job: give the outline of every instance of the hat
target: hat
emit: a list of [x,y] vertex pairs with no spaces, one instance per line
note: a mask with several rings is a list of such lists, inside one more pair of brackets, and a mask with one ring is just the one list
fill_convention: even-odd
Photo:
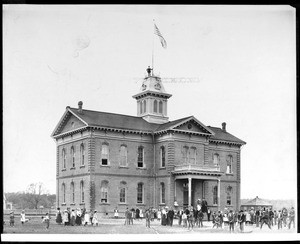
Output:
[[94,210],[94,212],[97,212],[97,210]]

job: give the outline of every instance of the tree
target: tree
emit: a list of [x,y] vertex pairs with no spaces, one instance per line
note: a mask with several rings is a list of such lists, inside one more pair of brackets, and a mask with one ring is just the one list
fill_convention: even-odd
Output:
[[25,193],[25,200],[26,198],[27,202],[30,202],[33,208],[38,209],[39,204],[43,198],[44,193],[45,194],[48,194],[48,191],[44,186],[42,182],[37,182],[39,183],[31,183],[27,188]]

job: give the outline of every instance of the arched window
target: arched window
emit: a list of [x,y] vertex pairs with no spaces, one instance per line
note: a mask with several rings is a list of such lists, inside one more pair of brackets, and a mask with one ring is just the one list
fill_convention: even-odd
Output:
[[120,149],[120,166],[127,166],[127,147],[124,145],[122,145]]
[[143,103],[141,102],[139,102],[140,115],[141,114],[143,113],[143,105],[142,107]]
[[64,148],[62,151],[62,168],[65,169],[66,169],[66,152]]
[[121,182],[120,185],[120,203],[126,203],[126,182]]
[[143,203],[143,197],[144,191],[143,187],[144,187],[143,183],[138,183],[137,188],[137,203]]
[[190,151],[190,164],[195,164],[196,162],[196,148],[192,147]]
[[84,203],[84,183],[82,180],[80,183],[80,189],[81,203]]
[[108,145],[106,144],[102,144],[101,157],[101,164],[104,165],[108,165],[109,151]]
[[231,205],[232,203],[232,187],[230,186],[228,186],[226,190],[227,195],[226,198],[226,203],[227,205]]
[[213,157],[213,159],[214,165],[219,166],[219,155],[218,154],[214,154]]
[[75,203],[75,186],[73,180],[71,183],[71,188],[70,186],[71,190],[70,193],[71,191],[71,200],[70,198],[71,202],[71,203]]
[[73,146],[71,148],[72,162],[72,168],[75,168],[75,150]]
[[139,146],[138,149],[138,159],[137,166],[141,168],[145,167],[144,166],[144,148],[141,146]]
[[231,174],[233,172],[232,169],[233,161],[233,157],[230,155],[228,156],[226,162],[227,160],[227,165],[226,172],[227,174]]
[[184,146],[183,149],[183,160],[184,164],[188,164],[188,152],[189,148],[186,146]]
[[157,100],[154,100],[153,112],[156,113],[157,113],[157,112],[158,108],[157,110],[158,104]]
[[85,153],[84,144],[81,144],[80,149],[80,153],[81,165],[83,166],[85,163]]
[[65,203],[66,201],[66,194],[65,183],[63,183],[62,186],[62,202]]
[[214,186],[213,191],[213,204],[218,204],[218,186]]
[[165,163],[166,159],[165,158],[165,148],[163,145],[161,148],[161,167],[165,167],[166,166]]
[[163,103],[161,100],[159,103],[159,113],[162,114],[163,112]]
[[108,181],[103,181],[101,182],[100,195],[100,199],[102,200],[99,200],[103,203],[107,203],[108,201]]
[[160,197],[161,195],[161,203],[164,204],[165,204],[165,185],[163,182],[159,185],[162,186],[160,188],[161,192]]
[[146,100],[144,100],[143,103],[143,112],[146,113]]

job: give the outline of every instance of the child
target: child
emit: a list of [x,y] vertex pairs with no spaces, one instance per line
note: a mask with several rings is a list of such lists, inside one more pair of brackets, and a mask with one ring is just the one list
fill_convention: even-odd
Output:
[[63,216],[63,221],[65,226],[67,226],[69,224],[68,211],[69,210],[65,210]]
[[46,223],[46,229],[50,228],[49,227],[50,222],[50,218],[48,213],[47,212],[45,217],[42,217],[42,222]]
[[92,225],[96,224],[94,225],[98,226],[98,219],[97,210],[95,210],[94,213],[92,221]]
[[10,226],[14,227],[14,213],[13,210],[10,214]]
[[26,211],[22,210],[21,215],[21,219],[20,220],[22,224],[22,225],[30,220],[28,219],[26,219],[25,212]]

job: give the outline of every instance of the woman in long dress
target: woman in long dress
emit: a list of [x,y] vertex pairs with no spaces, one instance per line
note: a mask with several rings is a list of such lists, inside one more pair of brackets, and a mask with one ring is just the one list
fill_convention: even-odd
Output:
[[74,226],[75,225],[76,215],[75,211],[73,208],[70,216],[70,225]]
[[56,219],[56,223],[61,224],[62,222],[62,215],[60,209],[61,208],[57,208],[58,212],[57,210]]
[[82,214],[80,208],[78,208],[77,210],[76,217],[76,221],[75,219],[76,225],[81,225],[82,222],[81,217]]
[[22,225],[30,220],[28,219],[26,219],[25,212],[26,211],[22,210],[21,215],[21,219],[20,220],[22,224]]
[[65,210],[63,215],[62,218],[63,222],[65,226],[68,225],[69,221],[68,214],[68,212],[69,211]]
[[98,217],[97,210],[95,210],[94,213],[92,221],[92,225],[94,225],[98,226]]
[[167,215],[165,214],[167,214],[165,209],[162,209],[162,216],[161,220],[162,218],[161,223],[164,227],[165,226],[167,225]]

